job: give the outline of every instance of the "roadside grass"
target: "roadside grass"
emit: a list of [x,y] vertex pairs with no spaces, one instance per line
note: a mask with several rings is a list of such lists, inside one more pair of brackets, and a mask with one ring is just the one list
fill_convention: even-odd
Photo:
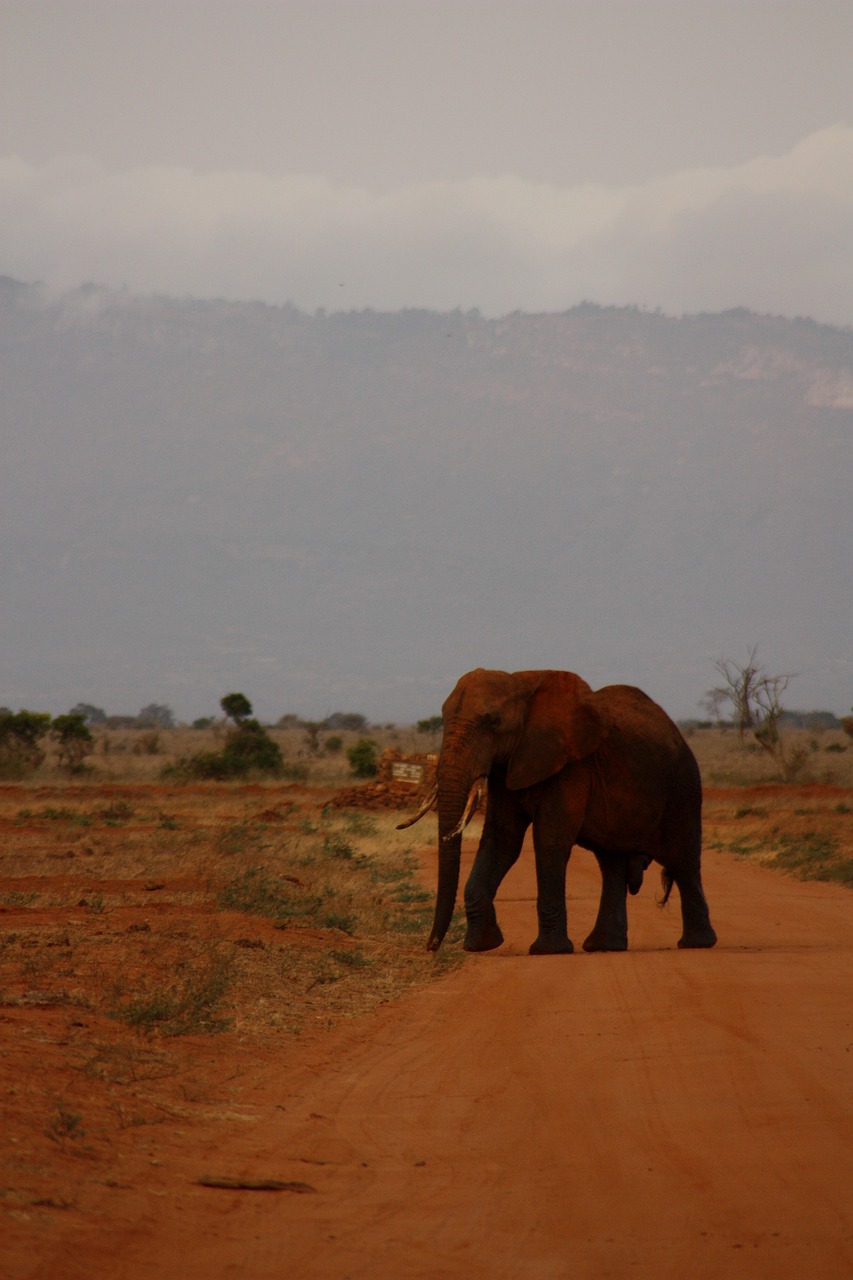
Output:
[[[779,782],[778,770],[770,756],[758,743],[746,741],[741,743],[734,729],[709,728],[688,731],[688,742],[698,761],[705,787],[748,787]],[[790,754],[802,760],[795,785],[814,783],[853,788],[853,743],[843,730],[828,729],[819,731],[794,729],[782,731]]]
[[145,1039],[236,1031],[240,1036],[300,1032],[358,1014],[463,962],[458,923],[438,956],[424,950],[432,915],[432,892],[423,886],[408,834],[395,831],[399,816],[324,808],[329,792],[277,784],[210,784],[188,787],[145,784],[108,788],[77,779],[53,786],[17,784],[0,792],[0,823],[7,838],[0,861],[0,986],[9,1005],[60,1003],[102,1016]]
[[196,964],[179,966],[184,970],[170,983],[146,984],[149,989],[128,993],[120,982],[113,985],[114,1001],[108,1009],[109,1016],[146,1035],[157,1032],[165,1036],[212,1033],[225,1030],[229,1024],[228,1018],[221,1015],[220,1007],[231,983],[234,959],[220,946],[213,946]]
[[717,798],[712,793],[705,807],[705,846],[791,873],[801,879],[834,882],[853,888],[853,807],[838,798],[838,791],[830,787],[805,788],[809,803],[802,804],[803,789],[780,786],[761,788],[761,803],[732,806],[729,797]]

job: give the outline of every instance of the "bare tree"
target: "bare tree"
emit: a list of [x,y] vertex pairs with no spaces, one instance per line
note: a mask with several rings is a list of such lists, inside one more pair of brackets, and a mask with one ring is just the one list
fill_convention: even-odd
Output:
[[741,665],[733,660],[721,657],[713,661],[722,683],[708,691],[707,701],[717,715],[727,702],[734,711],[733,719],[742,742],[748,734],[771,755],[784,782],[793,781],[802,768],[808,753],[804,747],[783,741],[779,728],[779,721],[783,711],[782,696],[796,673],[770,674],[758,660],[757,646],[753,645],[749,650],[746,664]]

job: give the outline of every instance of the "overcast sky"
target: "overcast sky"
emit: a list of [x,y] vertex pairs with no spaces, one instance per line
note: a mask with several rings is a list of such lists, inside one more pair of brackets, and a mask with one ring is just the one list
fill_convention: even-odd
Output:
[[143,291],[250,298],[314,308],[478,307],[486,314],[569,307],[581,300],[656,307],[675,313],[737,307],[853,324],[853,5],[849,0],[673,0],[564,1],[428,0],[0,0],[0,272],[64,286],[91,280]]

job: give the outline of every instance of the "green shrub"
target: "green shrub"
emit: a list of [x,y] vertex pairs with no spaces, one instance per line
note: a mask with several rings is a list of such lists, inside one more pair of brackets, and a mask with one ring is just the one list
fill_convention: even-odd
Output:
[[85,758],[94,748],[94,740],[86,722],[85,715],[79,711],[55,717],[51,726],[51,736],[55,738],[58,744],[58,753],[61,764],[72,772],[81,770]]
[[233,730],[231,730],[221,751],[197,753],[166,769],[164,775],[207,780],[221,780],[245,778],[248,774],[257,773],[281,777],[285,772],[285,766],[280,749],[256,719],[241,720]]
[[0,713],[0,776],[10,779],[20,778],[37,768],[42,763],[45,753],[39,743],[50,729],[51,717],[48,713],[37,713],[24,710],[14,713],[4,708]]
[[220,701],[220,705],[226,717],[232,719],[235,723],[239,724],[252,716],[252,704],[245,695],[239,692],[225,694]]
[[362,778],[374,777],[378,771],[377,758],[377,743],[371,739],[360,739],[351,747],[346,752],[351,771],[354,776]]

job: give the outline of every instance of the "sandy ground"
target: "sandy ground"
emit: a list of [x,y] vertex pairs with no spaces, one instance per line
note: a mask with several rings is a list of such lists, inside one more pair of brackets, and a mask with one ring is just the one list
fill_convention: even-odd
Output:
[[[499,913],[507,944],[431,985],[320,1037],[221,1057],[218,1037],[199,1038],[193,1070],[184,1077],[184,1110],[174,1104],[162,1124],[123,1128],[111,1141],[109,1162],[75,1144],[57,1144],[55,1190],[40,1203],[19,1205],[7,1194],[0,1246],[0,1273],[9,1280],[146,1279],[174,1276],[263,1280],[283,1277],[509,1280],[746,1277],[750,1280],[853,1276],[853,894],[840,886],[806,883],[714,851],[706,853],[706,885],[721,943],[712,952],[678,952],[678,914],[656,908],[654,876],[630,905],[631,948],[626,954],[530,958],[525,951],[535,931],[532,857],[523,857],[503,886]],[[582,851],[570,865],[570,929],[579,943],[594,914],[598,872]],[[208,1176],[305,1184],[310,1190],[227,1189],[199,1185]],[[1,1036],[15,1036],[17,1010],[0,1010]],[[434,852],[424,851],[425,877],[433,883]]]

